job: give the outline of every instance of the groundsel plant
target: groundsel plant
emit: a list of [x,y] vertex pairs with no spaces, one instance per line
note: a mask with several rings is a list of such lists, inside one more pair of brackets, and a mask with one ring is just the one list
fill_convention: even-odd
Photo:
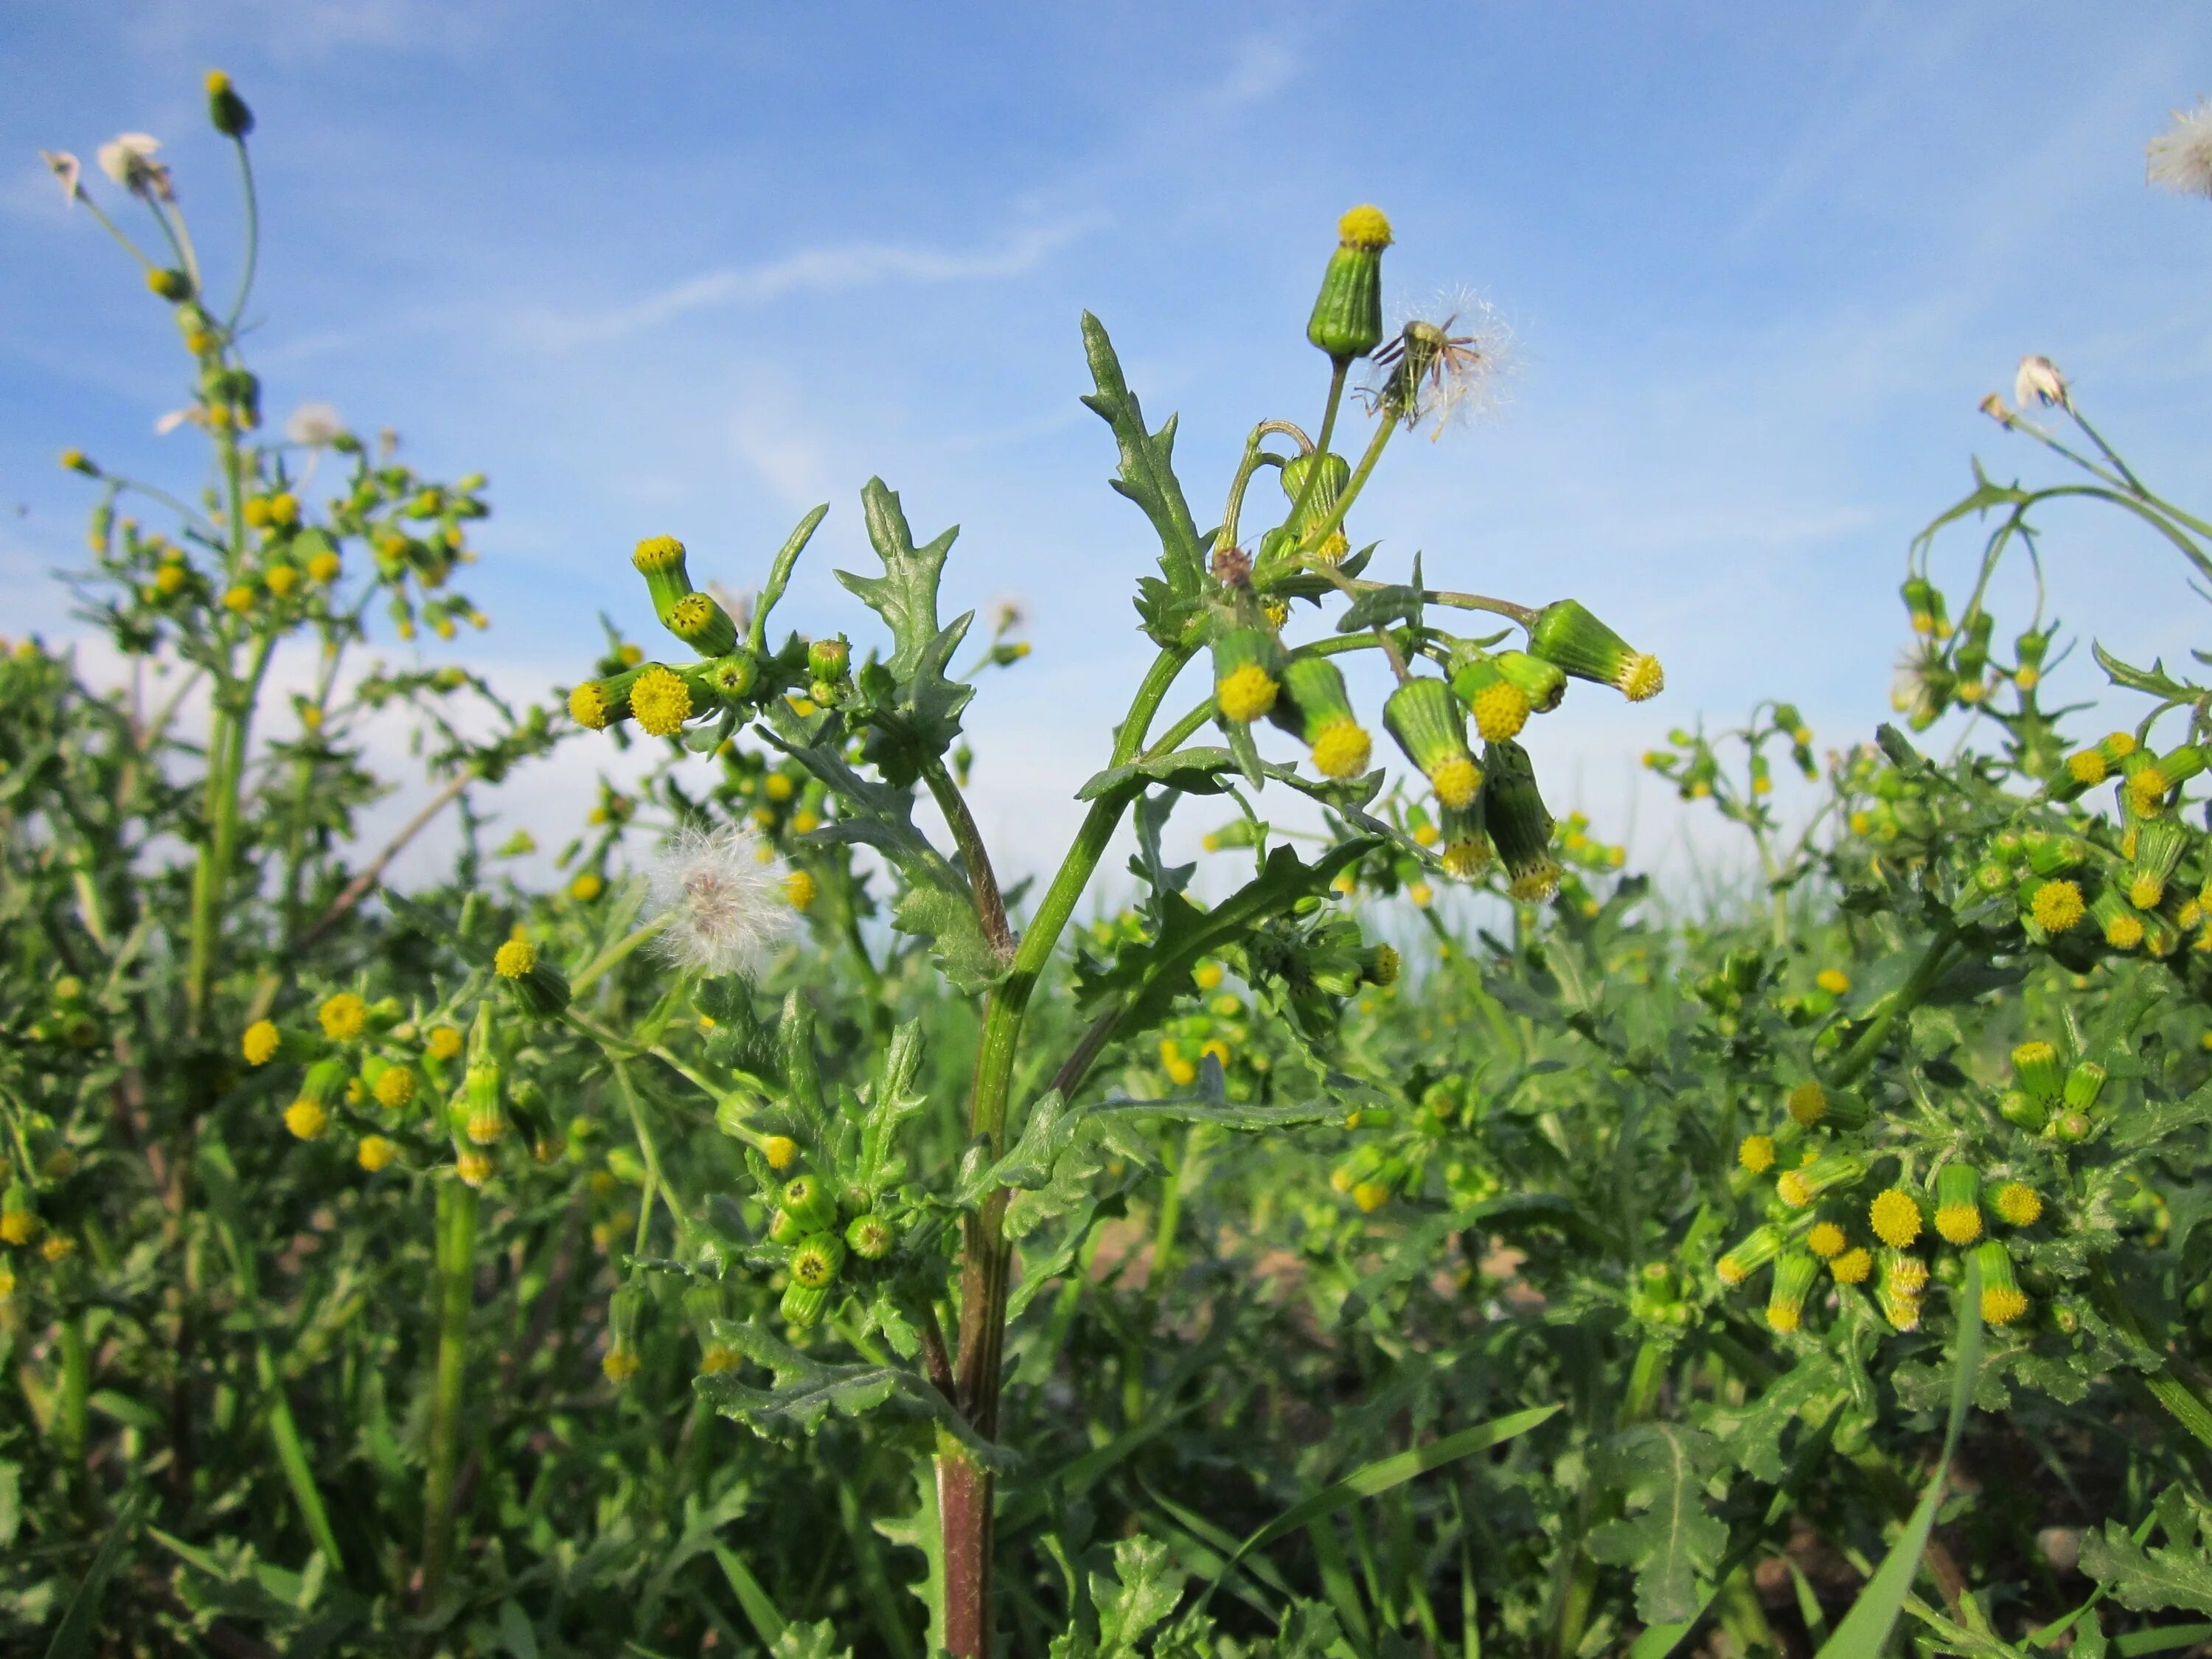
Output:
[[[917,1369],[837,1364],[793,1347],[769,1324],[720,1324],[716,1340],[744,1360],[702,1380],[708,1398],[765,1431],[896,1402],[933,1425],[937,1575],[944,1586],[933,1638],[960,1656],[992,1650],[993,1474],[1017,1459],[1000,1414],[1006,1323],[1080,1252],[1099,1204],[1094,1177],[1147,1159],[1133,1125],[1160,1118],[1260,1132],[1343,1116],[1316,1003],[1395,978],[1395,956],[1329,909],[1336,877],[1387,847],[1438,881],[1473,880],[1496,866],[1519,901],[1549,898],[1562,876],[1523,731],[1581,678],[1640,701],[1661,690],[1661,669],[1574,599],[1535,605],[1429,586],[1420,569],[1384,580],[1346,529],[1395,434],[1443,422],[1484,395],[1492,349],[1458,315],[1414,319],[1385,336],[1381,269],[1393,232],[1377,209],[1346,213],[1307,331],[1331,367],[1317,432],[1269,418],[1249,434],[1216,527],[1201,531],[1172,466],[1174,426],[1148,427],[1102,324],[1083,319],[1097,412],[1121,453],[1115,489],[1143,511],[1159,544],[1158,572],[1137,583],[1137,618],[1157,648],[1099,771],[1080,793],[1090,808],[1077,838],[1018,931],[953,770],[970,685],[946,674],[973,616],[941,619],[939,591],[953,532],[917,544],[894,493],[872,481],[861,502],[881,574],[837,574],[890,631],[890,650],[860,658],[842,634],[769,636],[790,574],[826,507],[807,516],[768,565],[745,629],[692,575],[691,550],[666,535],[641,540],[632,559],[655,617],[690,659],[641,661],[576,686],[568,708],[584,727],[636,730],[714,756],[749,730],[800,768],[824,805],[802,848],[873,848],[892,872],[891,924],[923,942],[949,988],[981,1000],[981,1031],[966,1109],[969,1146],[958,1167],[919,1181],[899,1153],[902,1120],[932,1109],[915,1085],[921,1030],[903,1026],[884,1045],[872,1091],[837,1100],[819,1085],[808,1008],[794,1000],[760,1030],[763,1057],[747,1072],[702,1066],[726,1127],[758,1140],[747,1200],[765,1217],[759,1233],[718,1229],[695,1273],[779,1275],[782,1323],[878,1336]],[[1230,964],[1261,1004],[1312,1036],[1313,1103],[1263,1106],[1230,1100],[1218,1054],[1170,1065],[1186,1094],[1132,1101],[1085,1088],[1100,1060],[1151,1036],[1189,999],[1201,957]],[[1159,831],[1181,799],[1273,786],[1318,800],[1337,836],[1312,863],[1258,829],[1252,880],[1209,910],[1184,896],[1190,872],[1160,860]],[[1139,825],[1139,922],[1081,974],[1088,1024],[1042,1075],[1026,1057],[1024,1017],[1111,835],[1131,815]],[[670,911],[681,962],[705,975],[730,967],[720,936],[750,932],[739,842],[724,828],[686,844]],[[1406,763],[1435,833],[1419,839],[1370,809],[1386,781],[1378,726]],[[1356,708],[1337,659],[1379,650],[1397,682],[1380,711]],[[1355,461],[1337,452],[1347,386],[1364,359],[1370,428]],[[1162,729],[1158,713],[1192,664],[1204,665],[1207,692]],[[925,791],[953,833],[949,852],[930,844],[913,819]],[[1504,631],[1462,637],[1435,620],[1455,613],[1502,618]],[[752,1019],[743,988],[720,990],[717,1021]],[[1296,743],[1297,760],[1268,758],[1271,727]],[[1251,486],[1267,474],[1280,487],[1272,512]]]

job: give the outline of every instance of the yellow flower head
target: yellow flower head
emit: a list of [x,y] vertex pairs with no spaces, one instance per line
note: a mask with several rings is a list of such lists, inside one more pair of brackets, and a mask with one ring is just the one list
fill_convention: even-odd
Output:
[[1512,683],[1501,680],[1491,684],[1475,696],[1471,708],[1479,734],[1486,741],[1504,741],[1516,737],[1529,718],[1531,708],[1526,692]]
[[1816,987],[1820,990],[1832,995],[1842,995],[1848,993],[1851,982],[1847,974],[1837,969],[1826,969],[1818,973],[1815,977]]
[[264,583],[271,593],[279,598],[286,597],[297,586],[301,575],[297,568],[289,564],[276,564],[267,569],[264,576]]
[[365,1001],[357,994],[349,992],[337,994],[325,1000],[319,1008],[318,1017],[325,1036],[334,1042],[349,1042],[359,1037],[365,1029],[368,1010]]
[[790,800],[796,792],[796,785],[790,776],[779,772],[769,774],[764,781],[764,792],[770,801],[781,802]]
[[1364,1212],[1370,1213],[1382,1206],[1389,1199],[1389,1191],[1387,1186],[1378,1182],[1369,1181],[1356,1183],[1350,1191],[1354,1204]]
[[1243,725],[1263,717],[1273,708],[1280,689],[1276,680],[1257,663],[1246,663],[1234,670],[1218,683],[1216,689],[1217,704],[1224,718]]
[[281,1035],[273,1022],[264,1019],[257,1022],[248,1027],[242,1038],[241,1048],[245,1058],[249,1064],[257,1066],[263,1065],[275,1056],[281,1045]]
[[1489,862],[1489,848],[1486,841],[1470,836],[1453,841],[1447,845],[1441,856],[1442,866],[1447,873],[1459,879],[1470,880],[1480,874]]
[[1424,823],[1415,827],[1412,832],[1412,837],[1417,845],[1425,848],[1433,847],[1441,838],[1441,832],[1433,825]]
[[1224,981],[1224,971],[1220,963],[1209,962],[1201,964],[1194,973],[1194,981],[1199,991],[1210,993],[1218,988]]
[[1985,1288],[1981,1299],[1982,1316],[1986,1323],[1994,1326],[2002,1326],[2016,1321],[2027,1312],[2029,1305],[2027,1297],[2015,1286],[1997,1285]]
[[2123,911],[2113,914],[2106,922],[2103,931],[2106,942],[2115,950],[2125,951],[2136,950],[2142,944],[2145,934],[2142,921],[2132,915]]
[[2153,872],[2139,871],[2130,878],[2127,896],[2130,902],[2140,910],[2154,910],[2163,900],[2166,884],[2163,878]]
[[1893,1187],[1876,1194],[1869,1205],[1869,1223],[1876,1235],[1884,1243],[1900,1249],[1909,1247],[1918,1237],[1922,1228],[1922,1215],[1917,1200],[1908,1193]]
[[1825,1090],[1818,1081],[1809,1079],[1791,1089],[1785,1103],[1790,1115],[1801,1127],[1809,1128],[1818,1124],[1828,1115],[1828,1103]]
[[1315,769],[1325,777],[1340,780],[1358,776],[1366,770],[1371,759],[1372,747],[1370,735],[1353,720],[1341,718],[1324,726],[1315,737],[1310,750]]
[[288,1107],[283,1115],[286,1127],[294,1136],[303,1140],[311,1140],[320,1135],[327,1126],[330,1116],[321,1103],[303,1096]]
[[1739,1146],[1737,1158],[1741,1166],[1753,1175],[1763,1174],[1771,1168],[1776,1161],[1777,1151],[1773,1139],[1768,1135],[1754,1133],[1746,1136]]
[[586,681],[576,686],[570,693],[568,706],[570,715],[579,725],[595,730],[603,729],[610,723],[611,710],[604,688],[597,681]]
[[763,1158],[772,1170],[780,1172],[790,1168],[796,1162],[799,1149],[795,1140],[784,1135],[771,1135],[764,1139],[762,1146]]
[[189,574],[186,566],[173,561],[164,562],[158,567],[155,578],[155,586],[163,595],[173,595],[182,590],[189,580]]
[[664,667],[649,667],[632,686],[631,708],[641,726],[651,735],[665,737],[676,735],[694,711],[689,687],[680,676]]
[[2144,765],[2127,777],[2125,787],[2129,804],[2136,813],[2146,817],[2154,815],[2160,810],[2171,786],[2164,772],[2157,765]]
[[1871,1273],[1875,1260],[1871,1252],[1864,1247],[1856,1247],[1843,1252],[1831,1259],[1829,1265],[1831,1273],[1841,1284],[1854,1285],[1865,1282]]
[[1843,1254],[1848,1241],[1843,1229],[1833,1222],[1822,1221],[1816,1224],[1806,1236],[1806,1247],[1813,1255],[1824,1260],[1831,1260]]
[[1346,245],[1364,249],[1377,250],[1389,246],[1394,240],[1390,223],[1382,210],[1371,204],[1362,204],[1349,210],[1341,216],[1339,222],[1340,240]]
[[2069,879],[2046,882],[2037,889],[2031,900],[2031,915],[2039,927],[2051,933],[2063,933],[2080,923],[2087,911],[2080,888]]
[[2002,1186],[1995,1195],[1993,1204],[2000,1217],[2009,1224],[2017,1227],[2030,1226],[2039,1218],[2044,1208],[2043,1200],[2034,1188],[2022,1182],[2012,1182]]
[[1937,1207],[1935,1223],[1937,1232],[1948,1242],[1959,1247],[1972,1243],[1980,1237],[1983,1231],[1983,1220],[1979,1206],[1974,1204],[1947,1204]]
[[587,902],[597,898],[604,890],[605,884],[602,877],[596,872],[586,872],[578,875],[569,884],[568,891],[571,897],[580,902]]
[[242,585],[235,585],[228,589],[223,596],[222,602],[225,607],[235,614],[243,616],[253,608],[256,596],[253,588]]
[[1417,882],[1409,885],[1406,890],[1407,898],[1418,907],[1425,908],[1432,902],[1433,893],[1428,884]]
[[396,1110],[407,1105],[413,1100],[416,1089],[416,1079],[412,1069],[404,1066],[391,1066],[379,1074],[373,1089],[374,1095],[380,1104],[389,1109]]
[[339,555],[335,551],[325,549],[310,556],[307,567],[308,576],[317,583],[326,586],[336,581],[342,572],[342,562]]
[[371,1134],[362,1139],[356,1151],[356,1163],[365,1171],[374,1174],[388,1166],[397,1155],[397,1147],[392,1140],[380,1135]]
[[809,909],[818,896],[818,885],[813,875],[805,870],[793,870],[785,878],[783,887],[787,902],[795,909],[803,913]]
[[1659,694],[1664,688],[1663,669],[1658,659],[1648,653],[1633,653],[1623,666],[1617,684],[1629,702],[1645,701]]
[[627,1383],[636,1376],[642,1364],[637,1355],[625,1345],[618,1343],[611,1348],[602,1360],[602,1370],[608,1381],[618,1387]]
[[1482,782],[1482,774],[1470,756],[1453,753],[1437,763],[1427,774],[1438,800],[1446,807],[1456,810],[1467,807],[1473,800]]
[[28,1242],[35,1234],[38,1224],[37,1216],[27,1209],[0,1212],[0,1242],[11,1246],[20,1246]]
[[472,1188],[480,1188],[489,1181],[493,1170],[493,1161],[488,1154],[479,1151],[471,1150],[461,1152],[457,1156],[454,1167],[457,1177]]
[[501,977],[508,979],[520,979],[530,974],[535,967],[537,959],[535,948],[527,939],[510,939],[500,946],[495,956],[495,972]]
[[441,1061],[452,1060],[459,1054],[464,1045],[464,1036],[457,1028],[442,1025],[430,1029],[426,1036],[426,1050],[432,1058]]
[[43,1258],[49,1263],[58,1263],[65,1259],[74,1250],[75,1243],[73,1240],[57,1233],[49,1235],[40,1247]]

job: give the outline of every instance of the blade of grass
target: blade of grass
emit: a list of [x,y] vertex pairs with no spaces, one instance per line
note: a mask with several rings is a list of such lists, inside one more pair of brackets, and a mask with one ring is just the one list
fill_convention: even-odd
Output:
[[88,1653],[106,1586],[121,1563],[143,1504],[143,1489],[135,1489],[125,1498],[122,1509],[74,1594],[46,1650],[46,1659],[81,1659]]
[[1913,1583],[1935,1522],[1953,1455],[1972,1402],[1983,1351],[1979,1266],[1970,1255],[1964,1286],[1955,1299],[1959,1334],[1951,1407],[1941,1455],[1923,1496],[1891,1550],[1832,1637],[1820,1648],[1815,1659],[1880,1659]]
[[783,1635],[787,1624],[763,1587],[739,1558],[726,1547],[718,1546],[712,1552],[740,1606],[761,1641],[771,1648]]

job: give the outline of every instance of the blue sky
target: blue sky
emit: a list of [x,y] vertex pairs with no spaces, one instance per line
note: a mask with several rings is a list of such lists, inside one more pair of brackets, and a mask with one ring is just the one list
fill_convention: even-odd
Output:
[[[573,678],[592,651],[598,609],[647,625],[626,550],[645,533],[681,535],[698,570],[742,588],[807,506],[832,501],[791,620],[869,636],[830,568],[867,568],[856,490],[872,472],[899,489],[920,531],[963,525],[948,587],[957,606],[1017,593],[1032,611],[1036,656],[977,700],[979,815],[1027,862],[1041,856],[1146,656],[1126,596],[1152,560],[1142,519],[1105,489],[1112,445],[1080,405],[1079,310],[1104,318],[1150,414],[1181,411],[1185,484],[1206,522],[1253,421],[1317,418],[1326,368],[1301,331],[1339,211],[1371,199],[1394,217],[1393,295],[1468,285],[1494,302],[1519,339],[1510,407],[1468,432],[1395,445],[1352,527],[1399,563],[1419,549],[1431,580],[1534,600],[1577,595],[1668,665],[1668,696],[1636,709],[1584,688],[1533,744],[1556,806],[1583,801],[1648,846],[1675,823],[1631,763],[1669,724],[1729,720],[1762,695],[1794,696],[1829,744],[1864,737],[1886,711],[1904,549],[1914,529],[1963,490],[1974,453],[2002,475],[2053,471],[1975,411],[2027,350],[2051,355],[2141,471],[2201,511],[2212,495],[2205,391],[2212,363],[2212,208],[2144,189],[2142,144],[2212,85],[2212,14],[2200,5],[1611,5],[589,6],[503,0],[129,0],[106,8],[10,8],[0,28],[11,92],[0,108],[0,631],[65,626],[42,573],[72,558],[84,492],[52,459],[65,442],[173,485],[193,483],[190,436],[153,437],[153,418],[184,399],[185,366],[165,314],[86,216],[70,216],[33,155],[142,128],[164,138],[204,253],[234,224],[233,178],[201,112],[200,72],[224,66],[254,106],[266,241],[253,354],[274,410],[327,399],[364,430],[391,423],[427,471],[489,473],[495,511],[470,587],[497,626],[463,647],[526,684]],[[2108,518],[2049,517],[2053,586],[2069,623],[2144,657],[2202,636],[2172,558]]]

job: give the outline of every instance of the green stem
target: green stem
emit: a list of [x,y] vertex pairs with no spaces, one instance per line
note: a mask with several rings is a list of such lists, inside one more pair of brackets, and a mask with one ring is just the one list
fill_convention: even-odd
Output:
[[455,1531],[454,1484],[461,1440],[461,1413],[465,1378],[467,1328],[472,1308],[475,1245],[479,1204],[477,1191],[454,1177],[441,1178],[437,1190],[435,1253],[438,1346],[428,1453],[420,1601],[422,1609],[434,1608],[443,1590]]
[[1299,544],[1300,553],[1310,553],[1322,545],[1339,527],[1378,462],[1398,424],[1394,418],[1383,418],[1332,511],[1304,533]]
[[251,291],[258,267],[258,195],[247,148],[243,137],[233,137],[241,172],[245,231],[244,262],[237,294],[226,319],[225,333],[234,333]]
[[672,909],[633,930],[623,939],[609,945],[570,980],[572,995],[580,995],[585,989],[665,929],[672,921],[676,914]]
[[1014,956],[1014,941],[988,852],[963,794],[938,758],[933,757],[925,763],[921,774],[951,830],[959,849],[973,892],[973,901],[985,936],[1003,963]]
[[314,1479],[310,1461],[271,1352],[264,1340],[256,1340],[254,1357],[257,1379],[269,1413],[269,1428],[276,1455],[309,1534],[333,1571],[343,1577],[344,1567],[325,1505]]
[[666,1179],[641,1103],[624,1063],[617,1058],[610,1061],[647,1169],[649,1188],[641,1206],[638,1248],[642,1253],[646,1228],[656,1188],[669,1215],[679,1243],[686,1237],[689,1229],[685,1204]]
[[1919,1005],[1948,967],[1954,939],[1947,932],[1932,938],[1905,982],[1842,1055],[1831,1071],[1831,1080],[1836,1087],[1850,1087],[1871,1067],[1883,1042],[1898,1019]]
[[[1315,453],[1324,458],[1328,453],[1346,382],[1351,359],[1333,359],[1331,380],[1320,433],[1315,443]],[[1322,473],[1322,464],[1311,465],[1285,522],[1295,526],[1318,485]]]

